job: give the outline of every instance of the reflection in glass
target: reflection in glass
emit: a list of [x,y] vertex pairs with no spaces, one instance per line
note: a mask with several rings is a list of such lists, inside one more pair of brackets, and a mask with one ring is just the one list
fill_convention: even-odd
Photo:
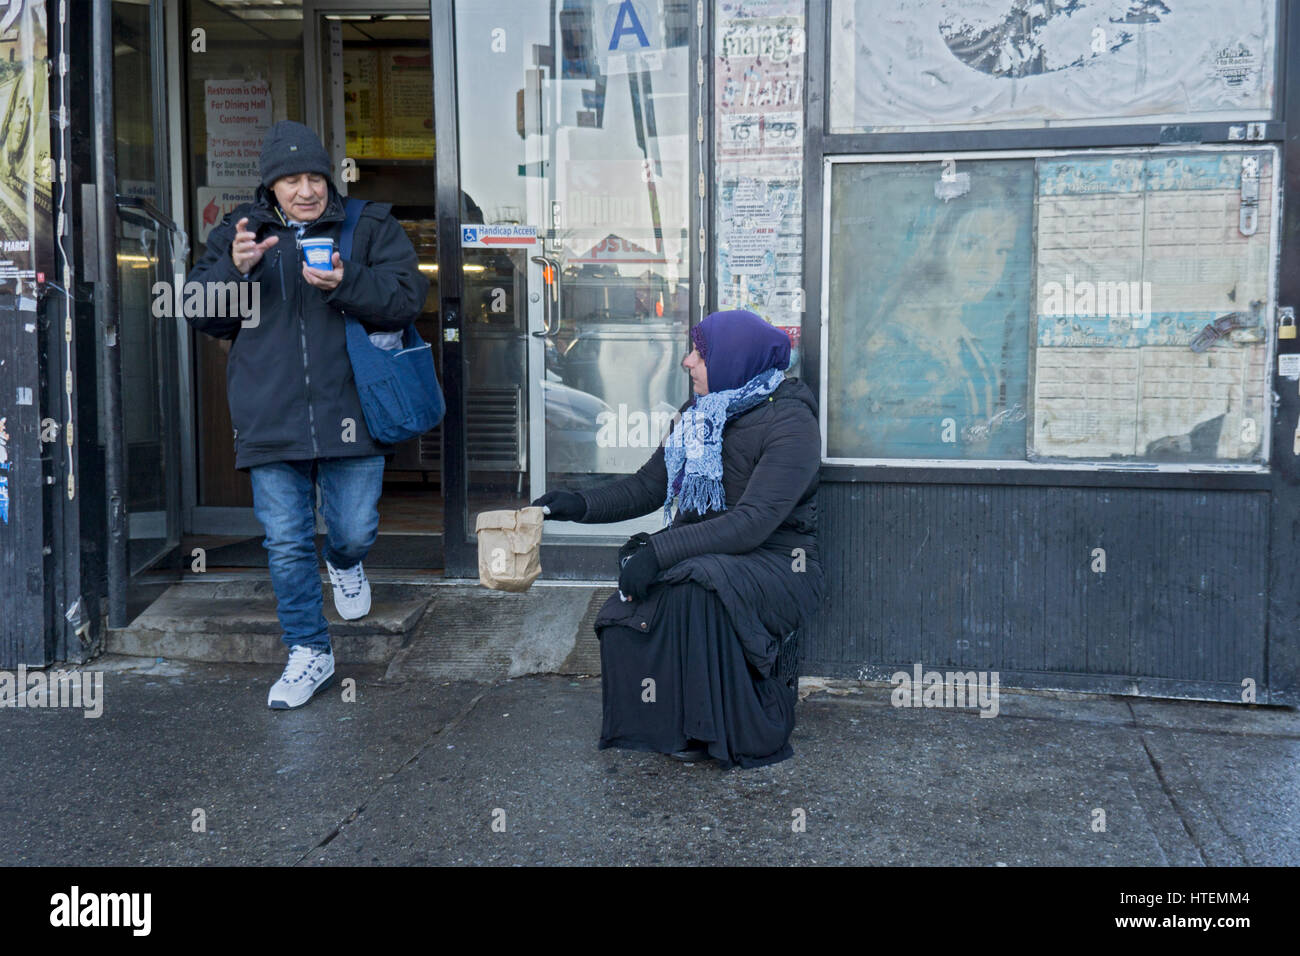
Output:
[[[679,365],[686,354],[689,286],[688,41],[693,7],[677,2],[609,3],[598,0],[568,0],[550,7],[501,2],[457,5],[462,184],[488,225],[514,223],[536,227],[538,241],[529,248],[494,251],[466,248],[466,320],[464,354],[469,385],[470,503],[523,503],[547,488],[582,488],[632,473],[651,455],[671,414],[688,396],[688,378]],[[518,473],[501,470],[502,458],[487,455],[489,430],[500,441],[525,436]],[[508,421],[516,383],[527,383],[518,393],[518,419]],[[512,29],[494,40],[493,27],[507,20]],[[502,69],[481,70],[484,56],[502,64]]]

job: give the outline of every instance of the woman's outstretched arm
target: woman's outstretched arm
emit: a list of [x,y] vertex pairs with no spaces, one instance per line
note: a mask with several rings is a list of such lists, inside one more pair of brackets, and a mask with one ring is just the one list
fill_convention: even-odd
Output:
[[579,492],[588,505],[586,515],[580,520],[584,523],[610,523],[647,515],[662,507],[665,499],[667,478],[662,444],[636,473],[610,484]]

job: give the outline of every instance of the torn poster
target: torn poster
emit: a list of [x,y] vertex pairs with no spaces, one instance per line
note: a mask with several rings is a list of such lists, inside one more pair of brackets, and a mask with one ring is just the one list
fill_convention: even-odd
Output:
[[1000,127],[1142,122],[1161,123],[1263,120],[1272,119],[1277,4],[1272,0],[1067,0],[900,0],[886,5],[873,0],[835,0],[831,13],[829,114],[832,132],[938,129],[974,125]]
[[[1130,459],[1175,462],[1261,462],[1266,451],[1270,351],[1262,307],[1269,301],[1275,155],[1271,150],[1156,152],[1119,156],[1038,159],[1037,293],[1031,458]],[[1259,231],[1250,237],[1238,232],[1242,165],[1254,157],[1260,166]],[[1207,338],[1206,327],[1223,332]]]
[[[803,216],[804,64],[806,44],[803,0],[720,0],[715,9],[714,109],[717,180],[714,196],[718,239],[714,246],[719,309],[748,308],[773,324],[788,329],[800,326],[806,305],[803,299]],[[791,362],[791,374],[798,374],[798,357]]]

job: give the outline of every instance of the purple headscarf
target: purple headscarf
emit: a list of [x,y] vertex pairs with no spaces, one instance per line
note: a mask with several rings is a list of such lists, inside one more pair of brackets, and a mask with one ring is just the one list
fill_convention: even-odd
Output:
[[709,392],[719,392],[738,388],[766,370],[789,368],[791,346],[788,335],[748,310],[713,312],[691,331],[691,337],[706,366]]

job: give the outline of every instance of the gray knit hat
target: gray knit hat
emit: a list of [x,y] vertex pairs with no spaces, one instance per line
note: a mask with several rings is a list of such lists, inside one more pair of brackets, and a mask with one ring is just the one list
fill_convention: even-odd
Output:
[[275,181],[283,176],[304,173],[320,173],[330,180],[332,171],[330,158],[320,140],[310,128],[298,122],[285,120],[276,123],[265,136],[260,160],[261,183],[269,189]]

